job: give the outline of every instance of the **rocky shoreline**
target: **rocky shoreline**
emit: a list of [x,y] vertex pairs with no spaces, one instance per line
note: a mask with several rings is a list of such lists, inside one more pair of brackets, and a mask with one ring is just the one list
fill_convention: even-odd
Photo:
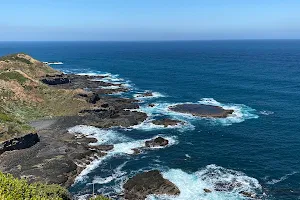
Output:
[[[78,94],[73,98],[78,98],[89,103],[91,105],[89,109],[84,108],[77,115],[71,116],[60,117],[49,120],[42,120],[31,123],[37,129],[38,141],[32,145],[18,148],[18,145],[9,148],[4,145],[3,152],[0,156],[0,170],[4,172],[10,173],[18,177],[26,178],[30,181],[40,181],[48,183],[55,183],[68,187],[73,183],[75,178],[84,168],[88,164],[93,160],[105,155],[105,151],[110,149],[106,147],[92,147],[88,144],[92,142],[90,138],[78,138],[68,132],[67,129],[79,124],[84,125],[90,125],[102,128],[107,128],[115,126],[129,127],[140,123],[146,119],[147,114],[127,109],[135,109],[139,107],[136,100],[109,96],[105,96],[105,94],[124,91],[124,88],[108,92],[107,89],[101,89],[101,86],[111,86],[116,84],[107,83],[102,81],[93,81],[94,78],[104,78],[96,76],[92,77],[87,76],[58,74],[56,75],[48,75],[40,79],[44,84],[61,89],[66,89],[79,90]],[[26,138],[32,134],[22,137]],[[17,149],[17,151],[11,151]]]
[[[13,138],[0,143],[0,171],[12,174],[16,177],[25,178],[30,182],[36,182],[38,181],[50,184],[57,184],[67,187],[71,186],[74,182],[76,177],[92,162],[110,153],[114,148],[114,144],[100,144],[91,145],[91,143],[96,143],[97,139],[87,137],[83,134],[69,133],[69,129],[78,125],[84,125],[107,129],[108,128],[117,127],[128,128],[142,123],[148,118],[147,114],[139,111],[139,99],[153,97],[153,93],[149,91],[136,95],[136,99],[119,97],[108,95],[118,93],[127,92],[129,89],[122,84],[110,82],[106,80],[107,76],[103,75],[99,76],[93,76],[70,74],[64,74],[58,71],[52,69],[52,73],[39,75],[37,80],[31,79],[37,83],[43,83],[42,87],[47,87],[67,95],[72,95],[63,98],[67,98],[72,101],[81,102],[75,105],[74,112],[63,112],[64,114],[32,121],[30,125],[35,128],[34,132]],[[158,169],[138,174],[130,178],[123,186],[124,198],[130,200],[140,200],[144,199],[149,195],[170,195],[175,196],[180,194],[180,190],[175,184],[164,178]],[[231,110],[226,110],[221,107],[201,104],[178,104],[169,108],[171,111],[189,114],[200,117],[217,118],[225,118],[234,112]],[[144,141],[142,145],[131,149],[134,155],[139,154],[148,149],[165,147],[171,144],[165,137],[158,136]],[[152,119],[152,124],[164,127],[183,125],[184,121],[168,118]],[[213,191],[223,191],[227,188],[231,188],[238,187],[238,183],[215,184],[214,188],[204,188],[204,193],[210,193]],[[255,194],[242,190],[241,195],[251,198],[255,198]],[[21,56],[32,63],[36,63],[40,66],[41,63],[31,58]],[[155,107],[155,104],[149,104],[148,107]],[[50,98],[56,98],[56,95]]]

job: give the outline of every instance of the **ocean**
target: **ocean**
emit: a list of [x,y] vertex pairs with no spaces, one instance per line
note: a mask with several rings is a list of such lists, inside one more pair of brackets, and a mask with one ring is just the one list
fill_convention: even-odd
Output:
[[[140,110],[148,114],[150,118],[140,125],[129,128],[98,129],[94,127],[82,126],[70,127],[69,132],[80,132],[100,139],[98,143],[107,144],[115,144],[114,150],[104,157],[91,163],[76,180],[75,184],[68,190],[72,193],[83,198],[85,194],[91,193],[93,184],[97,192],[118,199],[117,195],[122,191],[122,184],[130,177],[140,172],[155,169],[161,170],[163,175],[177,186],[181,192],[178,197],[158,196],[150,196],[149,199],[199,200],[210,199],[247,199],[239,192],[244,191],[257,193],[259,198],[285,200],[300,199],[300,56],[300,40],[247,40],[243,41],[191,41],[149,42],[0,42],[0,56],[11,53],[24,52],[41,61],[64,63],[50,66],[68,73],[95,74],[108,74],[107,81],[121,83],[130,88],[129,92],[115,95],[138,98],[142,101]],[[168,106],[184,102],[211,104],[235,110],[233,115],[224,119],[209,119],[193,117],[189,115],[176,113],[168,110]],[[145,151],[138,155],[133,155],[132,148],[139,147],[147,140],[159,135],[168,138],[171,144],[167,147]],[[172,127],[155,126],[150,121],[164,116],[185,121],[183,125]],[[210,188],[216,184],[227,184],[232,183],[228,191],[215,191],[206,194],[202,188]],[[136,95],[148,90],[154,92],[154,96],[150,98],[140,98]],[[149,103],[154,103],[155,107],[148,107]]]

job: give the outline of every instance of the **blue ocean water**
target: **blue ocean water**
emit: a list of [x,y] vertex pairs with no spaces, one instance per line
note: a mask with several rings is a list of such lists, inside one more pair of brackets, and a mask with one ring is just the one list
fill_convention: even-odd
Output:
[[[57,69],[74,73],[111,73],[112,78],[130,85],[133,91],[123,95],[127,97],[146,90],[157,92],[157,98],[143,99],[145,103],[141,105],[141,110],[147,112],[153,118],[158,118],[164,115],[186,121],[186,125],[176,128],[165,128],[153,127],[147,122],[131,129],[99,130],[88,127],[76,127],[80,131],[107,137],[106,142],[114,142],[116,150],[107,157],[95,163],[70,189],[72,193],[80,195],[91,193],[93,182],[97,191],[115,197],[120,192],[122,183],[129,177],[141,171],[153,169],[159,169],[163,171],[164,176],[176,184],[183,193],[178,197],[151,197],[159,199],[243,199],[240,191],[255,191],[264,199],[300,199],[300,122],[299,118],[300,108],[300,40],[250,40],[248,41],[200,41],[178,42],[0,42],[0,55],[21,52],[25,52],[42,61],[62,61],[64,65],[52,65]],[[235,109],[237,115],[225,120],[215,120],[199,119],[166,111],[167,107],[175,103],[192,102],[197,104],[198,101]],[[158,135],[168,136],[173,143],[169,147],[147,151],[139,155],[131,155],[130,148],[140,146],[143,141]],[[245,184],[229,192],[214,192],[206,195],[202,189],[227,180],[235,181]],[[153,109],[146,106],[151,102],[157,104]]]

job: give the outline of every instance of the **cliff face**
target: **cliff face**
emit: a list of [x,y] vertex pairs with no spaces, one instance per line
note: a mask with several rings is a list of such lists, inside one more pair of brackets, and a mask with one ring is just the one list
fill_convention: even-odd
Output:
[[37,118],[54,116],[69,115],[79,112],[78,107],[85,107],[85,102],[73,98],[78,91],[72,90],[55,89],[48,86],[39,81],[41,77],[58,74],[60,72],[53,69],[47,65],[25,54],[15,54],[6,56],[0,58],[0,142],[6,140],[34,131],[28,124],[29,121]]

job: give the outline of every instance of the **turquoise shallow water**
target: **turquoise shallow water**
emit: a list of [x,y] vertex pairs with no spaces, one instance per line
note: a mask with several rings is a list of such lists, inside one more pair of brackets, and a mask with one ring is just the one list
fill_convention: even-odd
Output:
[[[145,90],[154,91],[157,98],[145,99],[140,110],[148,113],[153,118],[160,118],[164,115],[186,121],[186,125],[178,128],[166,129],[152,126],[146,122],[140,126],[131,129],[99,130],[88,127],[80,127],[75,130],[96,135],[107,143],[115,143],[115,151],[97,163],[69,190],[75,194],[82,195],[91,191],[91,184],[93,181],[98,192],[105,193],[114,197],[120,191],[122,183],[129,177],[140,171],[158,168],[164,172],[164,176],[172,181],[182,190],[182,195],[176,199],[241,199],[240,190],[255,191],[266,199],[300,199],[300,125],[299,121],[300,105],[300,40],[282,40],[254,41],[204,41],[181,42],[0,42],[0,55],[18,52],[25,52],[42,61],[62,61],[64,65],[52,65],[57,69],[74,73],[111,73],[112,81],[119,81],[131,85],[132,91],[122,95],[131,96]],[[233,108],[237,111],[233,117],[223,120],[205,120],[169,112],[166,108],[174,103],[199,102],[209,104],[220,105],[226,108]],[[151,150],[136,156],[131,155],[130,147],[139,147],[144,140],[158,135],[168,136],[173,143],[167,148]],[[226,180],[237,181],[245,185],[228,192],[217,192],[207,195],[201,189]],[[156,103],[156,107],[150,108],[146,105],[151,102]]]

